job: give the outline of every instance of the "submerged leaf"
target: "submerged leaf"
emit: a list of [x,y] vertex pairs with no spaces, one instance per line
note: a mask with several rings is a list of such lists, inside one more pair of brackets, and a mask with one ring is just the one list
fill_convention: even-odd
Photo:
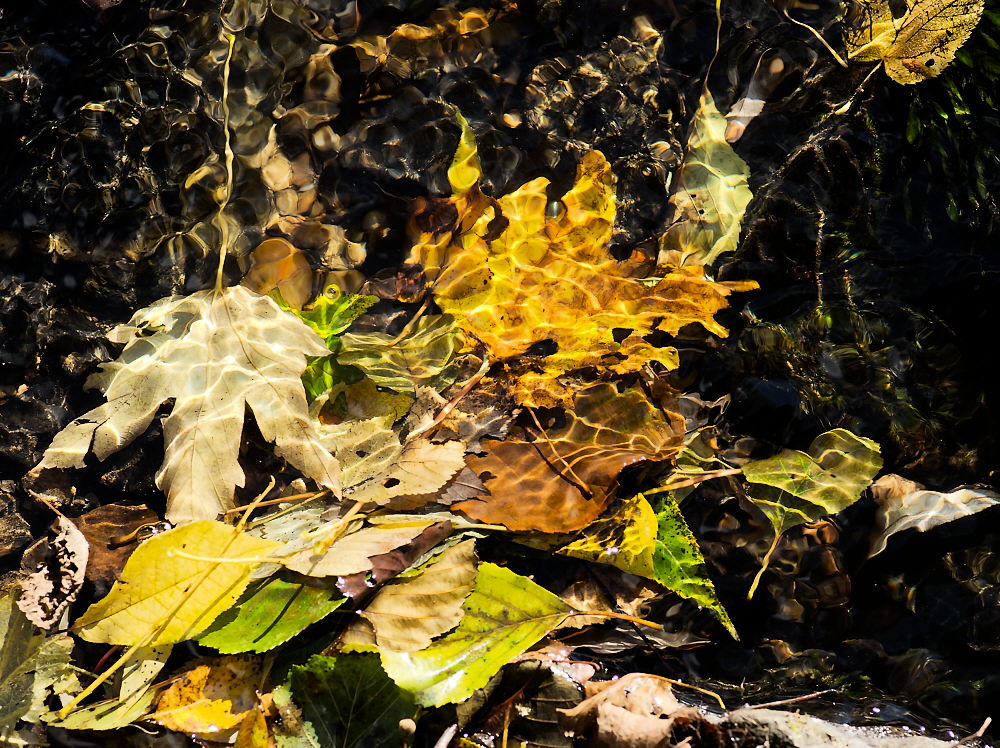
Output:
[[156,477],[156,484],[168,495],[166,518],[175,524],[202,519],[212,519],[233,506],[234,489],[246,479],[237,459],[247,406],[252,410],[263,438],[275,443],[275,451],[308,476],[333,491],[339,490],[337,461],[320,444],[308,412],[301,378],[308,355],[323,356],[328,351],[319,338],[302,322],[279,308],[271,299],[235,285],[220,292],[202,291],[187,296],[165,298],[135,313],[129,323],[113,329],[109,339],[126,345],[120,357],[87,382],[103,389],[109,401],[72,422],[57,435],[34,470],[82,467],[89,451],[102,460],[122,448],[144,432],[162,404],[173,398],[172,412],[164,421],[165,460]]
[[652,578],[668,589],[710,610],[734,638],[739,639],[737,632],[726,611],[717,597],[714,585],[708,575],[704,559],[695,537],[685,521],[675,500],[668,493],[660,503],[657,518],[658,527],[655,550],[653,556],[654,574]]
[[115,583],[108,595],[90,607],[76,622],[74,627],[80,637],[88,641],[125,645],[141,644],[147,646],[176,643],[193,638],[206,628],[223,612],[233,605],[248,584],[252,570],[259,565],[261,557],[279,548],[280,544],[249,535],[217,521],[202,521],[185,525],[155,536],[140,545],[126,563],[120,582]]
[[476,575],[475,540],[466,540],[446,550],[416,575],[396,580],[383,587],[362,614],[373,626],[379,651],[415,651],[427,647],[433,639],[455,627],[463,615],[463,603],[473,587]]
[[453,382],[457,373],[454,357],[463,344],[463,339],[451,315],[434,315],[420,318],[407,336],[393,344],[395,336],[377,332],[363,333],[348,333],[341,337],[341,350],[337,357],[339,363],[359,367],[376,385],[412,395],[417,387],[425,386],[440,390],[445,388]]
[[953,60],[957,51],[969,37],[981,18],[984,8],[984,0],[912,0],[904,13],[895,18],[892,0],[858,0],[858,10],[862,18],[862,26],[845,34],[844,38],[850,59],[861,61],[882,61],[887,74],[898,83],[905,84],[917,83],[936,76]]
[[222,614],[198,640],[200,644],[214,648],[224,655],[245,652],[265,652],[275,648],[337,609],[346,600],[334,589],[309,586],[272,577],[248,593],[234,608]]
[[765,514],[779,534],[794,526],[836,513],[853,504],[870,484],[882,466],[879,445],[868,438],[859,437],[844,429],[834,429],[818,436],[810,446],[808,454],[795,450],[786,449],[770,458],[748,462],[743,468],[744,477],[751,483],[750,498]]
[[659,263],[663,264],[692,265],[711,265],[720,254],[735,251],[738,243],[743,216],[752,197],[748,184],[749,167],[735,152],[726,138],[727,122],[716,107],[711,93],[706,88],[694,116],[687,144],[685,160],[675,179],[676,186],[669,202],[673,210],[671,224],[661,239]]
[[212,739],[225,740],[241,723],[245,714],[253,708],[257,701],[257,691],[261,686],[262,673],[259,660],[246,657],[222,657],[205,659],[176,678],[159,697],[155,713],[149,717],[168,729]]
[[873,484],[872,491],[879,504],[869,558],[873,557],[884,551],[891,536],[909,529],[924,532],[939,526],[974,514],[1000,504],[1000,494],[985,489],[961,488],[948,492],[924,490],[919,485],[892,475],[885,475]]
[[423,650],[412,652],[381,651],[382,662],[386,671],[400,687],[413,693],[417,703],[423,706],[435,706],[462,701],[484,685],[506,663],[532,646],[553,629],[562,624],[573,611],[558,597],[526,578],[491,563],[484,563],[479,566],[473,591],[464,603],[465,615],[455,630]]
[[[638,254],[626,262],[615,261],[607,251],[615,217],[615,181],[609,163],[599,151],[584,154],[573,187],[563,196],[561,213],[556,217],[546,217],[549,181],[538,177],[495,202],[473,199],[478,189],[452,201],[458,219],[420,234],[408,260],[425,268],[439,307],[455,316],[460,327],[486,344],[495,359],[512,359],[527,352],[534,344],[546,341],[555,346],[555,352],[545,355],[541,371],[534,371],[514,389],[517,399],[527,405],[547,406],[570,400],[570,392],[558,380],[566,372],[595,365],[599,370],[635,370],[650,360],[648,346],[622,346],[615,337],[615,330],[632,331],[637,337],[659,330],[673,335],[686,324],[697,324],[723,337],[726,332],[713,318],[724,306],[732,287],[707,280],[699,268],[680,268],[646,284],[640,278],[645,259]],[[499,236],[491,239],[491,229],[501,216],[508,222]],[[668,349],[656,359],[675,366],[675,351]]]
[[612,385],[601,383],[578,392],[567,425],[533,435],[533,440],[482,441],[485,455],[467,457],[468,466],[480,476],[489,491],[487,495],[453,504],[451,508],[483,522],[503,525],[513,530],[539,530],[545,532],[569,532],[578,530],[597,518],[612,499],[618,476],[625,467],[649,460],[669,460],[681,447],[683,427],[679,417],[665,415],[654,407],[640,390],[633,389],[620,394]]
[[290,672],[288,684],[296,704],[301,708],[306,730],[316,736],[318,746],[325,748],[349,748],[356,746],[389,748],[401,744],[399,726],[401,720],[413,717],[416,710],[411,696],[397,687],[386,675],[375,655],[356,654],[333,657],[314,655],[304,665],[294,666]]

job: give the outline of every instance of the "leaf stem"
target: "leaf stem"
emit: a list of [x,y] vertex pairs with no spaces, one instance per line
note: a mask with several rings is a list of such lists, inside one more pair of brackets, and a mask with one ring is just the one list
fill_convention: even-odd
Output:
[[695,485],[708,480],[720,477],[739,474],[743,471],[740,467],[727,469],[698,475],[675,483],[668,484],[642,493],[647,496],[667,492],[677,489]]
[[776,531],[774,538],[762,561],[762,566],[755,576],[747,595],[747,601],[751,600],[756,590],[764,572],[768,566],[770,558],[776,547],[781,536],[781,533]]
[[224,196],[217,213],[222,240],[219,249],[219,258],[216,275],[215,291],[221,292],[223,285],[225,261],[230,240],[223,217],[223,213],[228,206],[232,195],[234,154],[231,144],[229,98],[229,91],[230,69],[235,43],[235,35],[227,32],[224,36],[228,43],[228,48],[223,69],[223,83],[222,100],[226,179]]
[[640,625],[648,627],[653,629],[663,631],[662,625],[640,618],[620,613],[609,611],[578,611],[577,614],[591,616],[611,618],[625,620]]

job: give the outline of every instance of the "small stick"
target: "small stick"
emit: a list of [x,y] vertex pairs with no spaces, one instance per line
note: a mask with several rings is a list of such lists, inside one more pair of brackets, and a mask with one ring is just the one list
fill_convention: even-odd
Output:
[[[311,500],[318,498],[330,492],[327,488],[320,491],[297,494],[279,497],[269,500],[256,502],[253,509],[272,506],[291,501],[307,498]],[[226,511],[225,514],[237,513],[246,510],[246,504]]]
[[796,697],[752,705],[745,705],[744,708],[753,709],[761,709],[798,703],[831,693],[836,693],[838,689],[827,689]]
[[947,748],[956,748],[978,738],[982,737],[992,721],[992,717],[987,717],[984,722],[976,732],[957,740],[950,744],[949,744]]
[[411,318],[402,329],[399,334],[385,345],[390,348],[395,346],[405,338],[412,330],[416,323],[424,313],[429,305],[430,295],[428,294],[424,301]]
[[742,472],[742,468],[731,468],[708,473],[702,474],[674,483],[643,492],[645,496],[668,492],[677,489],[695,485],[702,482],[716,478],[739,474]]
[[428,434],[432,432],[436,429],[458,404],[486,374],[490,367],[490,362],[488,358],[484,358],[483,362],[479,370],[468,381],[456,395],[441,410],[430,424],[409,434],[408,439],[424,434]]

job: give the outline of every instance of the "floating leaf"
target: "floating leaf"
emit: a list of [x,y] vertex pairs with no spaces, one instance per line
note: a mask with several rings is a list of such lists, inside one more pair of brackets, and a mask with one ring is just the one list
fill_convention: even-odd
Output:
[[237,458],[248,405],[264,438],[275,443],[276,452],[325,487],[338,490],[338,467],[334,458],[321,446],[308,412],[301,379],[307,355],[322,356],[328,352],[320,339],[302,322],[279,308],[272,300],[237,286],[218,291],[200,291],[189,296],[165,298],[135,313],[129,323],[112,329],[109,339],[126,345],[118,361],[104,365],[87,383],[103,390],[109,401],[77,419],[58,434],[35,469],[83,467],[89,451],[102,460],[143,433],[164,401],[175,400],[171,413],[164,421],[165,460],[155,479],[168,498],[166,518],[176,524],[201,519],[211,519],[233,506],[234,488],[246,480]]
[[396,336],[376,332],[366,333],[347,333],[341,337],[341,350],[337,357],[338,363],[359,367],[376,385],[411,395],[419,385],[441,390],[451,384],[458,373],[454,358],[463,345],[463,338],[451,315],[433,315],[419,318],[412,331],[393,345]]
[[246,713],[254,707],[257,701],[257,691],[261,686],[262,673],[259,662],[256,658],[232,657],[205,658],[198,664],[186,670],[165,689],[157,702],[156,711],[150,718],[168,729],[210,739],[225,740],[241,723]]
[[141,544],[126,563],[120,582],[116,582],[109,594],[89,608],[74,624],[78,635],[87,641],[126,645],[142,644],[147,646],[176,643],[193,638],[206,628],[223,612],[234,604],[249,582],[251,572],[260,562],[260,558],[279,548],[281,544],[251,536],[217,521],[201,521],[182,526],[153,537]]
[[245,652],[264,652],[275,648],[334,611],[345,601],[336,589],[316,587],[272,577],[245,594],[236,606],[222,614],[198,639],[200,644],[214,648],[224,655]]
[[1000,494],[987,490],[962,487],[946,493],[923,489],[919,485],[893,475],[885,475],[873,484],[872,491],[879,505],[874,528],[874,537],[868,557],[873,557],[884,551],[891,536],[909,529],[925,532],[939,526],[977,513],[1000,503]]
[[[626,262],[615,261],[607,251],[615,216],[615,182],[609,163],[599,151],[584,154],[573,186],[563,197],[561,214],[547,218],[549,180],[539,177],[492,204],[473,198],[477,189],[451,202],[456,218],[439,226],[433,223],[441,205],[429,203],[427,219],[414,222],[431,226],[418,236],[408,261],[422,265],[433,284],[434,298],[443,310],[455,316],[460,327],[485,343],[494,358],[508,360],[526,353],[536,343],[547,341],[557,349],[544,357],[543,366],[514,389],[520,403],[547,406],[570,400],[570,391],[558,380],[565,372],[586,367],[636,369],[650,359],[633,360],[634,353],[648,354],[648,347],[624,347],[615,339],[615,330],[631,330],[638,336],[659,330],[673,335],[686,324],[698,324],[723,337],[727,332],[714,320],[714,314],[726,306],[726,296],[736,287],[708,281],[699,268],[681,268],[647,284],[638,277],[647,261],[638,254]],[[507,227],[494,239],[489,232],[502,215]],[[677,355],[669,349],[656,359],[674,365]]]
[[45,702],[52,692],[62,690],[59,685],[75,677],[69,662],[74,640],[65,635],[47,636],[27,620],[10,595],[0,598],[0,742],[4,742],[19,720],[36,721],[45,711]]
[[423,706],[435,706],[462,701],[487,682],[503,665],[532,646],[560,624],[574,611],[559,598],[528,579],[491,563],[479,565],[474,589],[464,603],[465,614],[457,628],[425,649],[414,652],[380,652],[386,672],[402,688],[415,694],[416,702]]
[[846,33],[844,38],[850,59],[861,61],[882,61],[887,74],[898,83],[905,84],[917,83],[936,76],[953,60],[957,51],[969,37],[981,18],[984,8],[984,0],[911,0],[906,11],[897,17],[893,14],[894,3],[890,0],[859,0],[858,4],[863,23],[862,27]]
[[652,578],[668,589],[712,611],[726,629],[736,639],[740,638],[727,613],[717,597],[714,585],[708,575],[704,559],[695,537],[685,521],[675,500],[668,493],[660,503],[656,517],[658,525],[655,549],[653,556],[654,574]]
[[379,651],[415,651],[427,647],[434,638],[454,628],[463,616],[463,603],[471,591],[476,577],[475,540],[467,540],[445,550],[440,556],[416,575],[396,580],[383,587],[362,614],[373,626]]
[[71,521],[60,515],[54,523],[55,535],[48,543],[47,562],[20,582],[22,593],[17,602],[19,608],[32,623],[44,629],[52,627],[62,616],[76,598],[83,584],[89,556],[89,544],[84,536]]
[[639,390],[633,389],[620,394],[611,384],[600,383],[578,392],[566,426],[529,434],[533,439],[510,439],[500,442],[483,440],[484,455],[467,457],[468,466],[480,476],[489,491],[487,495],[453,504],[451,508],[483,522],[503,525],[513,530],[539,530],[545,532],[569,532],[578,530],[597,518],[611,501],[621,469],[644,461],[670,459],[681,447],[683,428],[680,418],[657,410]]
[[705,89],[693,118],[688,138],[684,163],[675,177],[675,186],[670,201],[673,221],[660,240],[660,264],[695,265],[711,265],[721,253],[736,251],[743,217],[752,195],[748,185],[749,167],[735,152],[726,138],[727,121],[716,108],[711,92]]
[[309,732],[315,734],[319,746],[330,748],[397,746],[401,744],[399,722],[414,716],[416,710],[411,696],[397,687],[386,675],[375,655],[358,654],[333,657],[314,655],[304,665],[291,667],[288,684],[294,701],[300,707]]
[[750,498],[765,514],[779,534],[794,526],[836,513],[853,504],[870,484],[883,465],[878,444],[844,429],[835,429],[816,436],[807,453],[786,449],[772,457],[748,462],[743,468],[744,477],[751,483]]
[[580,559],[608,564],[629,573],[648,578],[655,578],[653,555],[656,546],[658,527],[657,516],[644,496],[640,494],[623,501],[612,516],[597,519],[582,530],[578,539],[559,549],[558,553]]

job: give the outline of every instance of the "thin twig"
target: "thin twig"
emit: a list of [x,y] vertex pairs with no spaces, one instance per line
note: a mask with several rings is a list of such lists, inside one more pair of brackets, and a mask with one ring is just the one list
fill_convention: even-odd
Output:
[[433,421],[426,426],[416,430],[410,433],[408,438],[411,439],[417,436],[430,433],[437,429],[437,428],[458,404],[486,374],[490,367],[490,362],[487,356],[484,360],[479,370],[466,383],[462,388],[439,412]]
[[[321,497],[329,492],[328,488],[319,491],[309,492],[279,497],[265,501],[261,501],[256,504],[255,509],[277,505],[282,503],[304,499],[311,500]],[[245,510],[246,504],[226,511],[225,514],[237,513]]]
[[386,347],[394,347],[406,337],[412,330],[416,323],[421,317],[428,307],[430,299],[429,293],[424,301],[415,313],[402,329],[398,335],[386,344]]
[[992,721],[992,717],[987,717],[984,722],[977,731],[953,742],[946,748],[956,748],[959,746],[964,745],[971,741],[982,737]]
[[675,483],[669,484],[647,491],[643,492],[645,496],[653,495],[691,486],[716,478],[739,474],[742,472],[742,468],[731,468],[710,473],[701,474]]
[[831,693],[836,693],[838,689],[827,689],[796,697],[752,705],[744,705],[748,709],[760,709],[793,704],[809,700]]

